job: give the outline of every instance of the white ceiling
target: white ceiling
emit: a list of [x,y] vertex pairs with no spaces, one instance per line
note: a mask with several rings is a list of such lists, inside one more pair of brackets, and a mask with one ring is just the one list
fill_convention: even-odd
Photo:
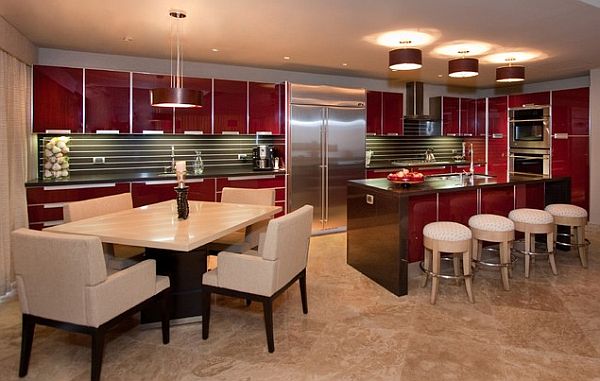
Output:
[[[593,0],[342,0],[44,0],[0,0],[0,10],[3,17],[39,47],[161,58],[169,58],[170,9],[184,9],[188,15],[183,24],[184,60],[319,73],[408,81],[413,80],[457,86],[482,87],[495,87],[495,64],[480,63],[480,76],[470,79],[450,79],[447,75],[447,59],[434,57],[431,53],[436,46],[458,40],[476,40],[496,45],[491,53],[520,49],[536,49],[546,53],[547,59],[526,63],[526,82],[535,82],[586,75],[590,69],[600,67],[600,1]],[[366,36],[393,30],[418,28],[439,30],[439,39],[423,49],[423,69],[409,72],[392,72],[387,69],[389,48],[376,45],[365,40]],[[123,37],[132,37],[132,41],[124,42]]]

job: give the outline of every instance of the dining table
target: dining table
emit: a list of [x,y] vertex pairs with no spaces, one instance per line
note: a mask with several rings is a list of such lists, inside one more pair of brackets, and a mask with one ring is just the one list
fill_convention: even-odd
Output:
[[[172,298],[170,305],[171,318],[179,322],[198,321],[202,310],[201,292],[202,284],[202,274],[207,271],[207,252],[205,245],[229,234],[258,222],[272,217],[283,209],[279,206],[271,206],[199,201],[189,201],[189,215],[187,219],[178,218],[176,199],[102,215],[49,227],[43,230],[54,232],[98,236],[103,243],[145,247],[145,257],[156,260],[158,274],[170,276]],[[142,312],[142,324],[160,321],[159,310],[149,309]]]

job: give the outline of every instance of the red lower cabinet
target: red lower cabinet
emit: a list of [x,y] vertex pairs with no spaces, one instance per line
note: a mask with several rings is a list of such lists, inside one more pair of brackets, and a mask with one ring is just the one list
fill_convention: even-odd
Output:
[[494,214],[507,217],[510,212],[514,209],[514,186],[506,186],[508,187],[490,188],[482,188],[481,191],[480,210],[482,214]]
[[439,221],[453,221],[468,226],[468,221],[470,217],[477,214],[477,190],[471,190],[471,191],[439,193],[438,200],[438,217]]
[[521,185],[515,186],[515,208],[525,208],[540,209],[544,209],[545,205],[544,188],[544,184],[529,184],[525,185]]
[[426,224],[437,221],[437,194],[432,195],[414,196],[409,198],[408,203],[408,213],[409,217],[408,226],[408,262],[414,262],[422,260],[424,251],[423,242],[423,228]]
[[[176,181],[150,181],[142,183],[132,183],[131,189],[133,200],[133,206],[136,207],[176,199],[176,194],[174,188],[176,185]],[[188,194],[188,199],[198,201],[215,201],[215,179],[202,179],[200,180],[191,180],[186,183],[189,187]]]
[[571,203],[589,210],[589,136],[569,136],[568,139],[552,139],[552,174],[554,177],[561,176],[571,177]]

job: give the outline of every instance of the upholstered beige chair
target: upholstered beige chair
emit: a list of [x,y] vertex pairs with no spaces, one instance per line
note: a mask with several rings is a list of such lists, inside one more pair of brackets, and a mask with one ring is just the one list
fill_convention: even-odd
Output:
[[23,377],[27,375],[35,327],[39,324],[92,335],[92,357],[91,380],[99,380],[101,370],[105,332],[124,318],[138,311],[147,304],[157,302],[161,303],[162,336],[164,345],[169,342],[169,318],[166,306],[170,283],[168,277],[156,275],[155,260],[146,260],[126,269],[107,276],[101,242],[98,237],[65,234],[19,229],[11,233],[15,275],[22,314],[22,337],[19,376]]
[[[266,231],[268,220],[264,220],[254,224],[244,229],[235,232],[219,239],[208,245],[209,253],[217,253],[221,251],[225,251],[241,253],[254,248],[258,246],[260,234]],[[275,205],[275,189],[258,189],[226,187],[222,189],[221,202],[226,203],[233,203],[257,205],[267,205],[271,206]]]
[[249,251],[242,254],[223,251],[218,254],[218,268],[203,274],[202,299],[203,316],[202,325],[203,339],[208,339],[210,315],[210,295],[215,293],[257,301],[263,304],[266,333],[269,353],[274,351],[272,301],[298,279],[299,280],[303,312],[308,314],[306,287],[306,271],[313,212],[313,206],[307,205],[289,214],[269,221],[266,234],[261,235],[258,251]]
[[[65,222],[70,222],[116,212],[133,208],[132,198],[129,192],[120,194],[67,203],[63,207],[63,218]],[[119,270],[133,265],[138,262],[134,257],[140,256],[144,254],[144,248],[140,247],[115,244],[110,244],[104,243],[103,245],[107,268],[114,270]]]

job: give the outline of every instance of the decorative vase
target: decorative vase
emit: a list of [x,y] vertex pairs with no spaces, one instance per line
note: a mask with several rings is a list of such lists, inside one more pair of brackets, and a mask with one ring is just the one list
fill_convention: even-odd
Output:
[[57,179],[68,178],[70,173],[69,167],[70,137],[66,136],[61,136],[59,137],[44,137],[43,141],[44,149],[44,154],[43,179]]
[[174,188],[177,194],[177,211],[179,219],[187,219],[189,215],[189,211],[188,194],[189,187],[185,186],[181,187],[178,186]]

